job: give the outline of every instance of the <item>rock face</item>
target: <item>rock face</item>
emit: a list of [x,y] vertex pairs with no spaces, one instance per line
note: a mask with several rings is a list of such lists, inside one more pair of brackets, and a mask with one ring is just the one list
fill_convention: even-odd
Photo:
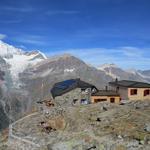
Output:
[[6,71],[5,66],[6,68],[6,64],[4,60],[0,57],[0,130],[8,126],[9,124],[9,118],[6,112],[5,108],[7,107],[4,99],[5,99],[4,93],[3,90],[4,92],[3,88],[5,88],[4,85],[5,75],[8,74],[4,71]]
[[9,123],[9,119],[7,115],[6,115],[3,107],[1,103],[0,106],[0,132],[2,128],[3,129],[7,127],[8,127]]

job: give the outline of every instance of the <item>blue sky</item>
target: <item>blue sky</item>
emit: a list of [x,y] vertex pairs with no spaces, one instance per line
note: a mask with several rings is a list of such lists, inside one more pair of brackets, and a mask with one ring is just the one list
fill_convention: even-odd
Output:
[[148,0],[0,0],[0,39],[8,43],[26,50],[38,49],[50,56],[65,53],[70,53],[95,66],[105,63],[113,63],[117,64],[121,67],[125,68],[150,69],[150,1]]

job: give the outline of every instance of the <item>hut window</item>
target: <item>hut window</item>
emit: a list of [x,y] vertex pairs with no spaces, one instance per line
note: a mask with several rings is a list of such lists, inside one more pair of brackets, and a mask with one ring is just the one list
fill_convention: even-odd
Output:
[[137,95],[137,89],[131,89],[130,91],[130,95]]
[[113,103],[115,103],[115,98],[110,98],[110,102]]
[[107,99],[94,99],[95,104],[96,103],[100,102],[107,101]]
[[88,100],[86,99],[81,99],[81,104],[88,104]]
[[150,95],[150,90],[144,90],[144,96]]
[[85,89],[81,89],[81,92],[85,92]]

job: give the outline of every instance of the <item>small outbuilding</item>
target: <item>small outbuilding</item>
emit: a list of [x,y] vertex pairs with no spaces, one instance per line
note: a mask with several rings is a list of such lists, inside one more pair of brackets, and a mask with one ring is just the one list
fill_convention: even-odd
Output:
[[97,91],[97,92],[92,94],[91,99],[91,103],[95,103],[102,102],[106,101],[111,103],[115,103],[119,104],[121,99],[119,93],[115,91],[109,90],[101,90]]

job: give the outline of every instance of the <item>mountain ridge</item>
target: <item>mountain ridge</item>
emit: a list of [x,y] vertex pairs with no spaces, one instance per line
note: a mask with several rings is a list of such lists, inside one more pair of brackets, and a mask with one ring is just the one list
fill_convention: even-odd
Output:
[[113,79],[118,78],[120,80],[126,79],[131,80],[135,80],[139,81],[150,82],[149,78],[148,80],[149,77],[144,73],[149,71],[145,70],[145,71],[140,70],[132,69],[125,70],[119,67],[115,64],[105,64],[101,65],[99,68],[98,66],[98,70],[102,70],[103,71],[108,75],[112,77]]

